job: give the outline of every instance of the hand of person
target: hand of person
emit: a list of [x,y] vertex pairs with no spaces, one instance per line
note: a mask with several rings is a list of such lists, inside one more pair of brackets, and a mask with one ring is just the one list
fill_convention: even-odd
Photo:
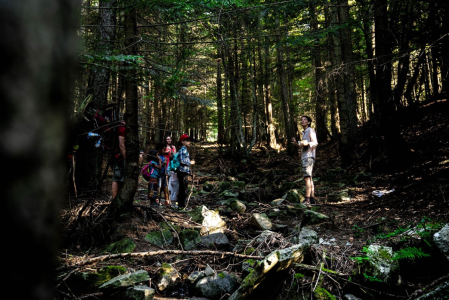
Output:
[[302,147],[307,146],[308,146],[308,142],[304,140],[303,141],[302,140],[300,144]]
[[191,165],[195,165],[195,161],[193,159],[190,163]]

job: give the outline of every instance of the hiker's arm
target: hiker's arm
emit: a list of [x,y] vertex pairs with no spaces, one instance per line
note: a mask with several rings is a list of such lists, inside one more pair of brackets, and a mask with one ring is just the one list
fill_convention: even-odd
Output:
[[312,141],[308,142],[306,140],[302,140],[301,143],[302,146],[310,146],[312,148],[317,146],[318,144],[315,131],[312,131],[309,133],[310,139]]
[[119,148],[120,152],[123,157],[124,160],[126,160],[126,154],[125,141],[125,137],[121,136],[118,137],[119,141]]

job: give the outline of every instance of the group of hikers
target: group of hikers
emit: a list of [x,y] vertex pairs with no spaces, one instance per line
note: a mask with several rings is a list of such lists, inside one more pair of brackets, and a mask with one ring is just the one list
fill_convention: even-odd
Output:
[[[176,148],[172,143],[172,136],[166,136],[165,141],[157,144],[154,150],[150,150],[147,156],[149,163],[142,168],[141,173],[148,182],[148,197],[151,206],[166,206],[181,210],[186,210],[186,200],[188,196],[187,190],[188,186],[188,178],[191,173],[190,166],[194,165],[195,161],[190,159],[188,148],[191,144],[191,140],[188,134],[183,134],[180,138],[178,144],[179,153]],[[162,191],[164,194],[164,202],[161,201]]]
[[[148,198],[151,206],[164,206],[179,210],[186,210],[186,203],[188,196],[188,178],[192,174],[191,167],[195,164],[195,160],[190,160],[190,156],[188,150],[191,144],[191,139],[188,134],[182,134],[178,143],[178,151],[172,143],[172,136],[166,136],[165,142],[158,143],[154,149],[149,151],[147,155],[149,163],[142,167],[141,173],[148,182]],[[312,205],[316,203],[314,187],[312,175],[316,154],[316,148],[318,144],[315,131],[311,127],[312,119],[308,116],[302,116],[300,123],[304,130],[302,140],[298,141],[293,137],[291,142],[301,150],[302,172],[302,176],[305,182],[306,193],[304,203]],[[124,159],[123,164],[115,163],[112,188],[112,196],[115,197],[120,186],[123,181]],[[124,130],[119,130],[119,146],[124,145]],[[126,152],[124,148],[119,150],[125,159]],[[162,199],[162,191],[165,195]]]

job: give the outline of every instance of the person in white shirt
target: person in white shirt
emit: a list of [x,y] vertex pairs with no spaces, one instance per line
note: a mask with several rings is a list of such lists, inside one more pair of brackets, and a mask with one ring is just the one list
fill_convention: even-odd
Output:
[[303,133],[303,139],[299,142],[293,137],[291,142],[301,149],[302,171],[305,182],[306,189],[306,193],[305,197],[304,204],[315,204],[314,195],[314,186],[312,178],[312,173],[316,155],[316,148],[318,144],[316,134],[314,130],[310,127],[312,122],[311,118],[307,116],[302,116],[300,123],[304,130]]

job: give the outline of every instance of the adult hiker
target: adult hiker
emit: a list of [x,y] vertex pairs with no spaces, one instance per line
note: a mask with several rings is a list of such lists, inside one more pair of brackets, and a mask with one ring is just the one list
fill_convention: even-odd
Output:
[[186,209],[186,199],[188,194],[187,190],[188,186],[188,176],[191,174],[190,167],[196,164],[194,160],[190,161],[190,156],[188,152],[188,147],[190,147],[191,142],[188,134],[184,134],[180,137],[179,146],[183,145],[179,151],[179,157],[180,165],[177,171],[178,178],[179,184],[179,191],[177,199],[178,201],[178,207],[181,211]]
[[111,186],[112,194],[112,198],[116,197],[123,184],[124,180],[125,169],[126,163],[126,153],[125,142],[126,126],[125,128],[126,122],[122,121],[116,130],[118,141],[118,149],[114,149],[114,153],[116,153],[113,159],[113,169],[112,188]]
[[294,137],[292,139],[292,143],[301,149],[302,172],[302,176],[304,177],[306,189],[306,193],[305,197],[304,204],[315,204],[314,193],[314,186],[312,178],[312,173],[316,155],[316,148],[318,144],[316,135],[315,131],[311,127],[312,119],[308,116],[302,116],[300,123],[304,130],[302,140],[298,143]]

